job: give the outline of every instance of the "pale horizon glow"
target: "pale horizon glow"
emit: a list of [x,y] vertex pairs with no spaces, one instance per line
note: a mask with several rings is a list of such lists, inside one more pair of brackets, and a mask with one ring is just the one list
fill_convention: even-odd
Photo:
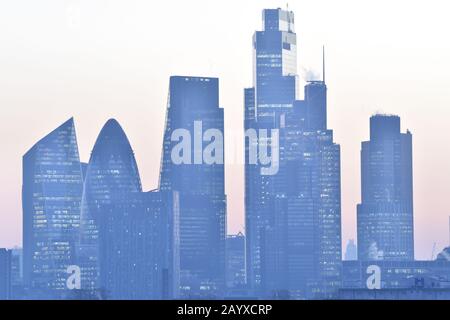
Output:
[[[226,187],[228,198],[228,233],[236,233],[244,230],[242,149],[243,119],[243,89],[252,86],[252,35],[255,30],[262,30],[261,13],[263,8],[286,7],[286,1],[249,0],[244,1],[192,0],[145,1],[91,0],[18,0],[0,2],[0,139],[2,147],[0,197],[0,248],[21,245],[22,231],[21,203],[22,155],[45,135],[73,116],[76,124],[81,160],[87,162],[100,128],[110,118],[116,118],[124,128],[134,149],[145,190],[157,188],[169,81],[171,75],[216,77],[220,78],[220,105],[225,109],[227,174]],[[314,75],[321,78],[322,45],[326,45],[328,98],[328,127],[334,130],[335,141],[341,145],[343,248],[349,239],[356,239],[356,205],[360,200],[360,143],[368,138],[370,116],[377,112],[397,114],[402,118],[402,131],[412,130],[413,142],[416,259],[430,259],[434,242],[438,252],[449,243],[450,189],[450,134],[447,130],[450,117],[450,43],[448,39],[450,5],[445,1],[397,1],[319,0],[315,1],[289,1],[289,9],[295,13],[298,42],[300,79]],[[299,85],[302,98],[303,79]]]

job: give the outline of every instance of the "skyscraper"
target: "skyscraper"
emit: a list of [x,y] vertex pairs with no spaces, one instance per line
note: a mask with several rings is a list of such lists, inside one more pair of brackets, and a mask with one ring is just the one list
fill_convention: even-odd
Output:
[[[280,9],[268,9],[263,11],[263,31],[256,31],[253,37],[254,59],[254,86],[245,90],[245,130],[274,129],[280,128],[280,123],[284,113],[292,109],[296,96],[297,61],[296,52],[296,35],[294,31],[294,14]],[[270,240],[270,235],[282,234],[281,230],[275,231],[279,226],[279,215],[275,214],[278,201],[277,192],[276,187],[279,176],[267,176],[261,175],[259,164],[250,163],[250,150],[258,146],[258,141],[247,140],[245,145],[246,179],[246,195],[245,199],[246,213],[247,261],[247,280],[253,289],[259,291],[270,285],[267,277],[263,280],[263,274],[271,274],[270,282],[283,282],[274,279],[285,274],[277,271],[268,269],[270,264],[276,269],[281,269],[276,266],[285,262],[280,256],[282,249],[276,236]],[[273,250],[265,250],[266,246],[272,246]],[[272,139],[268,135],[268,145]],[[274,254],[268,255],[269,251]],[[268,261],[267,265],[263,260]]]
[[350,239],[347,244],[345,254],[344,260],[347,261],[353,261],[357,260],[357,247],[354,240],[352,239]]
[[75,252],[75,245],[80,225],[80,209],[82,194],[82,175],[74,124],[74,119],[70,119],[34,145],[23,157],[23,228],[24,272],[25,284],[36,294],[35,298],[60,298],[66,289],[66,268],[74,262]]
[[263,165],[251,163],[251,150],[263,144],[276,144],[274,136],[255,139],[246,139],[245,193],[247,252],[247,281],[256,294],[269,298],[278,297],[306,298],[330,296],[340,285],[341,255],[340,188],[340,147],[333,142],[333,132],[327,129],[327,104],[325,80],[309,82],[305,88],[305,100],[297,100],[296,65],[297,40],[294,31],[294,14],[280,9],[265,9],[263,13],[263,31],[256,32],[254,38],[254,86],[245,90],[245,130],[277,129],[279,133],[279,171],[273,175],[264,175],[260,172]]
[[102,206],[102,212],[104,216],[100,224],[99,238],[100,242],[100,273],[102,281],[102,286],[105,290],[107,298],[117,300],[147,300],[176,298],[178,294],[178,251],[174,245],[178,212],[178,197],[176,193],[154,191],[130,194],[128,201]]
[[358,259],[363,260],[414,260],[413,198],[412,140],[411,132],[401,133],[399,116],[385,115],[375,115],[370,118],[370,141],[362,142],[361,159],[361,181],[362,201],[357,208],[358,242]]
[[175,296],[178,289],[177,276],[178,252],[175,248],[178,223],[178,197],[176,193],[142,192],[138,169],[131,146],[122,128],[116,120],[110,119],[101,131],[95,145],[87,168],[84,189],[82,217],[82,230],[78,255],[82,270],[82,288],[86,290],[102,290],[106,298],[115,299],[165,299]]
[[81,232],[77,255],[82,271],[82,289],[87,290],[106,290],[105,272],[101,273],[107,266],[101,264],[106,260],[101,258],[105,252],[99,234],[111,215],[110,208],[130,203],[133,195],[142,192],[141,182],[133,151],[123,130],[116,120],[111,119],[103,127],[94,146],[86,172],[84,187],[82,207]]
[[224,118],[223,109],[219,107],[219,81],[215,78],[187,77],[174,76],[170,78],[170,82],[164,138],[162,163],[160,179],[160,190],[164,192],[175,191],[179,193],[179,201],[180,227],[179,231],[180,243],[180,293],[184,298],[222,296],[225,283],[225,241],[226,219],[226,198],[224,188],[224,161],[223,146]]
[[256,113],[256,117],[260,123],[264,122],[268,125],[275,125],[277,115],[287,109],[292,108],[293,103],[297,96],[297,41],[294,26],[294,13],[278,9],[267,9],[263,11],[263,31],[256,31],[253,37],[254,51],[254,74]]
[[340,146],[333,141],[333,131],[327,128],[326,119],[326,96],[327,88],[324,81],[315,81],[307,84],[305,88],[305,100],[295,102],[293,109],[290,113],[286,114],[285,127],[281,129],[281,143],[284,147],[284,159],[280,159],[280,173],[285,179],[284,185],[286,197],[286,230],[285,234],[289,290],[292,297],[307,298],[329,298],[334,296],[341,283],[342,256],[341,251],[341,187],[340,164]]

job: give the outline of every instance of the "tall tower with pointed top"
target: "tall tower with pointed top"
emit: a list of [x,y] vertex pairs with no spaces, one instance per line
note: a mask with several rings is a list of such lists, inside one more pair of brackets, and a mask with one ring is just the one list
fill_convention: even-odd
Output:
[[83,290],[90,292],[99,290],[110,299],[146,299],[165,299],[177,296],[178,285],[176,237],[178,198],[175,193],[154,191],[143,193],[138,169],[133,150],[123,129],[115,119],[110,119],[103,127],[94,146],[86,172],[82,205],[81,234],[77,254],[82,273],[81,285]]
[[82,209],[80,242],[77,255],[82,267],[82,288],[86,290],[95,290],[104,287],[105,281],[100,277],[106,275],[101,273],[101,252],[99,234],[108,212],[105,208],[125,203],[127,202],[131,194],[136,194],[142,192],[139,173],[132,149],[122,128],[116,120],[111,119],[103,127],[97,139],[91,154],[84,181],[84,187]]
[[325,46],[323,46],[322,49],[322,80],[325,84],[326,80],[325,75],[326,75],[325,62]]
[[54,299],[61,298],[67,293],[66,289],[67,267],[75,262],[75,247],[80,225],[80,212],[83,180],[74,123],[73,119],[70,119],[35,144],[23,157],[23,191],[22,195],[23,211],[24,278],[25,283],[32,291],[32,296],[37,299]]

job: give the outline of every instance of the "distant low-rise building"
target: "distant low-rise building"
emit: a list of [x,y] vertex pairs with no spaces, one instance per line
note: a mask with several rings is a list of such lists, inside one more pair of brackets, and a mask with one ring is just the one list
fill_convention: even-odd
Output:
[[11,250],[11,299],[20,299],[23,297],[24,293],[23,270],[23,250],[20,248],[15,248]]
[[[374,276],[378,277],[380,285],[380,289],[405,289],[418,288],[437,289],[450,288],[450,261],[437,260],[433,261],[375,261],[371,262],[365,261],[343,261],[343,289],[368,289],[368,283],[374,281]],[[373,273],[375,269],[377,274]]]
[[244,287],[246,283],[245,256],[245,237],[241,232],[236,235],[231,235],[227,236],[226,245],[226,280],[227,288],[232,289],[236,289]]
[[343,300],[450,300],[450,289],[446,288],[433,289],[425,288],[408,288],[406,289],[384,289],[380,290],[358,289],[340,289],[338,295],[338,299]]

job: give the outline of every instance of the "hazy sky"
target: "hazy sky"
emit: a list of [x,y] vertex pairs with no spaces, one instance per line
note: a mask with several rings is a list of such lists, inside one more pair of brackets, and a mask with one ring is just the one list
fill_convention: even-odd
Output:
[[[97,135],[106,119],[114,117],[122,124],[134,148],[145,189],[157,187],[169,76],[174,75],[216,76],[220,78],[221,103],[226,115],[226,158],[233,163],[227,166],[228,222],[230,234],[242,230],[244,225],[242,152],[243,88],[252,86],[252,33],[261,29],[261,9],[266,8],[286,7],[286,1],[244,0],[166,0],[162,1],[114,0],[2,0],[0,4],[0,140],[1,146],[0,169],[0,246],[21,245],[21,156],[38,140],[70,117],[75,117],[82,161],[87,161]],[[450,136],[448,123],[450,119],[450,25],[448,1],[429,0],[425,1],[298,0],[289,2],[289,8],[295,12],[299,49],[299,75],[314,73],[321,75],[321,45],[326,44],[329,125],[335,132],[335,140],[342,145],[342,185],[343,243],[356,236],[356,205],[360,199],[360,142],[368,138],[369,116],[378,111],[401,115],[403,130],[412,130],[414,148],[415,226],[416,258],[430,259],[434,241],[438,250],[449,243],[450,187]]]

